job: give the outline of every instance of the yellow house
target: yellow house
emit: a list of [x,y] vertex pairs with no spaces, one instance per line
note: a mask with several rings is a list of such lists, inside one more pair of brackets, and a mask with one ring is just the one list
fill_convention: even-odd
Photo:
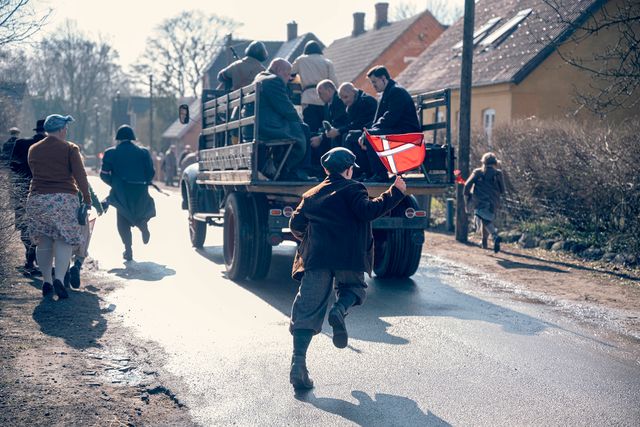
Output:
[[[479,0],[476,5],[471,123],[476,130],[482,127],[489,138],[495,124],[505,124],[515,119],[534,117],[549,119],[572,117],[589,120],[595,117],[586,106],[578,102],[577,95],[593,90],[594,81],[591,74],[567,62],[565,58],[581,60],[593,68],[594,56],[618,42],[620,34],[616,27],[610,27],[588,37],[578,37],[582,28],[594,22],[602,22],[603,8],[614,10],[623,4],[632,4],[633,0],[596,1],[592,0],[556,0],[552,2],[541,0]],[[451,87],[452,134],[457,135],[463,18],[446,31],[395,79],[412,93],[417,93]],[[640,108],[617,110],[607,116],[607,120],[615,122],[630,117],[640,117]],[[548,3],[558,5],[561,9],[555,11]]]

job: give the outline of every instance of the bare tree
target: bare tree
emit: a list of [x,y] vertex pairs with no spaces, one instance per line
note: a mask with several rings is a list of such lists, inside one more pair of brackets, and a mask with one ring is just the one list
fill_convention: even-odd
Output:
[[141,62],[134,66],[135,72],[140,76],[140,80],[146,81],[148,75],[152,74],[157,83],[156,87],[165,94],[182,97],[187,96],[198,96],[201,80],[205,67],[222,45],[225,35],[239,26],[235,21],[212,14],[207,15],[200,11],[185,11],[175,17],[166,20],[155,29],[155,33],[147,42],[147,46]]
[[398,21],[406,19],[416,15],[418,12],[416,5],[412,3],[401,2],[395,4],[391,17],[392,21]]
[[590,43],[591,46],[598,46],[587,57],[577,55],[572,48],[558,49],[559,56],[569,64],[587,73],[592,81],[588,89],[577,92],[578,101],[588,109],[603,116],[615,110],[636,108],[640,102],[640,4],[637,0],[624,0],[616,2],[607,2],[601,7],[592,10],[589,17],[583,22],[576,22],[575,13],[566,0],[544,0],[547,5],[554,9],[558,22],[574,27],[570,41],[577,43],[589,42],[598,36],[611,41],[607,43]]
[[[122,83],[122,74],[116,62],[118,55],[106,42],[92,40],[80,32],[73,21],[67,21],[49,37],[41,42],[34,55],[29,85],[36,98],[36,109],[41,116],[55,112],[72,114],[77,121],[70,130],[73,141],[83,145],[96,139],[95,125],[108,130],[109,125],[111,98]],[[96,123],[99,117],[103,124]]]
[[41,14],[33,6],[30,0],[0,0],[0,47],[14,43],[26,40],[38,31],[44,25],[50,14],[50,10]]
[[463,16],[464,10],[460,5],[454,5],[446,0],[426,0],[426,7],[438,21],[445,25],[451,25]]

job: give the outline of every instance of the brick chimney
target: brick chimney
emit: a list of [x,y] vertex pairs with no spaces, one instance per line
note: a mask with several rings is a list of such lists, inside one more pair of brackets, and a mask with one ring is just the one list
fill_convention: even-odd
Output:
[[375,24],[374,28],[377,30],[389,24],[388,19],[388,8],[389,4],[381,2],[375,4],[375,9],[376,15]]
[[352,36],[357,36],[364,33],[365,31],[365,13],[361,12],[355,12],[357,13],[353,13],[353,27]]
[[298,27],[296,22],[294,21],[293,21],[287,24],[287,41],[295,40],[298,36]]

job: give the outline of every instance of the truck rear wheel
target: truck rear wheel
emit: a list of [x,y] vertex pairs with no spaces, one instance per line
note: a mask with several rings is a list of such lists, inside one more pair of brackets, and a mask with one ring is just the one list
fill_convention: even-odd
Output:
[[250,201],[244,194],[236,193],[231,193],[227,198],[225,205],[223,236],[223,254],[228,277],[232,280],[241,280],[247,277],[250,271],[251,259],[254,254],[254,239],[252,235],[255,228],[253,210]]
[[[391,229],[387,230],[377,230],[374,234],[375,241],[374,270],[376,276],[383,278],[407,278],[413,275],[417,270],[419,265],[424,237],[422,230],[407,229]],[[403,217],[405,211],[409,206],[418,210],[418,204],[416,200],[413,196],[407,196],[391,213],[391,217]]]
[[263,195],[254,194],[251,198],[254,219],[253,223],[255,227],[254,232],[254,253],[250,267],[248,277],[253,280],[260,280],[266,277],[270,268],[272,253],[272,247],[268,241],[268,205],[266,199]]

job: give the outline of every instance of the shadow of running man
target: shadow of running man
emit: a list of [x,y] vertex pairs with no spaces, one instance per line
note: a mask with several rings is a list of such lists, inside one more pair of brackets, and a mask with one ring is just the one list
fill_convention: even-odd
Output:
[[94,293],[83,291],[79,292],[70,292],[70,299],[55,301],[51,299],[44,298],[34,310],[32,317],[38,324],[42,332],[50,336],[63,338],[66,344],[77,349],[84,349],[92,347],[100,347],[97,341],[103,336],[107,326],[107,322],[103,315],[104,311],[100,307],[100,298]]
[[355,404],[341,399],[318,397],[312,391],[296,394],[296,399],[310,404],[321,410],[338,415],[358,425],[367,427],[380,426],[451,426],[447,422],[429,411],[425,413],[421,410],[415,401],[405,397],[380,393],[375,393],[375,400],[363,391],[354,390],[351,394],[359,402]]
[[176,274],[176,271],[164,265],[158,264],[154,262],[143,262],[129,261],[125,263],[125,268],[114,268],[108,271],[108,273],[113,274],[119,277],[130,280],[159,281],[168,276],[172,276]]

